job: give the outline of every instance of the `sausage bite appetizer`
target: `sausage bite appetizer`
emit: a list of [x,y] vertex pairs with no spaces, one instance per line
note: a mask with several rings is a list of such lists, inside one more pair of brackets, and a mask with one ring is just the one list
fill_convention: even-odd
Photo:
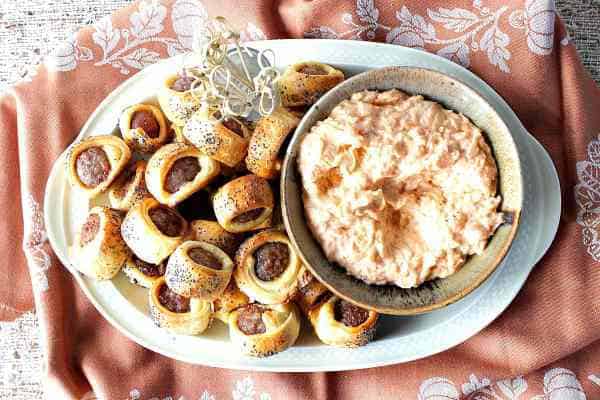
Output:
[[140,160],[126,168],[110,187],[108,194],[110,204],[112,208],[123,211],[127,211],[135,204],[144,199],[152,196],[147,189],[145,182],[146,161]]
[[131,148],[142,153],[148,153],[153,152],[166,143],[170,135],[168,125],[164,116],[159,107],[148,104],[137,104],[125,109],[121,115],[119,123],[119,127],[124,140],[127,144]]
[[308,312],[309,319],[314,328],[317,335],[321,341],[327,344],[340,347],[357,347],[365,345],[372,340],[375,334],[378,317],[377,312],[366,310],[336,296],[333,296],[325,302]]
[[148,263],[138,258],[135,254],[131,254],[123,266],[122,270],[126,277],[134,284],[146,288],[151,288],[153,284],[164,276],[166,268],[166,266],[164,262],[157,264]]
[[269,227],[274,206],[274,198],[272,190],[268,182],[264,179],[254,175],[247,175],[231,181],[222,186],[215,194],[213,200],[213,204],[214,210],[217,220],[222,227],[229,232],[235,233],[246,232]]
[[184,241],[188,225],[184,218],[173,209],[160,204],[155,200],[150,198],[137,203],[126,215],[121,228],[123,238],[129,247],[138,258],[148,263],[159,264],[168,257]]
[[128,257],[130,252],[121,235],[120,229],[122,220],[121,214],[117,211],[106,207],[97,206],[91,209],[75,238],[75,242],[71,248],[74,265],[78,270],[87,276],[99,280],[105,280],[110,279],[118,273]]
[[238,234],[227,232],[217,221],[201,220],[193,220],[190,224],[189,236],[191,240],[207,242],[208,243],[216,246],[233,258],[243,238],[243,237]]
[[331,294],[325,286],[314,277],[307,269],[303,267],[299,275],[297,283],[298,289],[295,301],[303,312],[308,316],[308,312],[316,307],[324,301],[328,299]]
[[223,293],[213,301],[214,317],[227,324],[229,323],[229,319],[231,312],[240,307],[251,302],[248,297],[242,292],[241,292],[235,283],[236,282],[232,279]]
[[195,79],[192,75],[183,75],[175,74],[166,78],[159,90],[157,94],[158,101],[162,110],[167,118],[173,123],[180,126],[184,126],[187,121],[193,114],[201,108],[201,103],[192,93],[192,86]]
[[210,302],[205,301],[195,298],[189,298],[181,296],[170,290],[166,283],[164,278],[159,278],[153,285],[149,291],[149,298],[150,314],[153,321],[156,325],[177,334],[188,335],[198,335],[208,328],[212,320],[212,306]]
[[169,259],[166,270],[165,279],[169,288],[178,294],[187,297],[194,297],[211,302],[223,293],[231,278],[233,267],[233,262],[227,254],[216,246],[206,242],[192,241],[186,241],[178,247]]
[[292,107],[309,106],[316,102],[321,96],[344,80],[344,76],[343,72],[328,65],[317,62],[302,62],[289,66],[284,72],[279,81],[279,86],[280,94],[283,106]]
[[280,352],[292,346],[298,337],[300,329],[300,317],[295,305],[292,303],[267,306],[254,303],[239,307],[231,313],[229,319],[229,331],[231,340],[243,354],[258,357],[266,357]]
[[100,136],[93,136],[86,139],[73,145],[70,150],[67,157],[68,171],[68,176],[71,184],[81,190],[90,198],[92,198],[108,189],[108,188],[126,166],[131,158],[131,151],[125,142],[116,136],[110,135],[104,135]]
[[249,129],[238,119],[231,117],[220,120],[206,110],[202,110],[194,114],[184,127],[183,132],[184,138],[195,146],[206,155],[230,167],[234,167],[239,164],[243,160],[247,153],[248,145]]
[[267,230],[259,233],[246,240],[240,247],[236,255],[236,268],[234,274],[234,278],[239,288],[252,299],[265,304],[275,304],[284,303],[292,300],[296,293],[298,278],[303,268],[300,260],[292,248],[288,238],[283,232],[276,230]]
[[262,178],[271,179],[277,177],[280,172],[282,164],[282,150],[285,150],[285,145],[286,140],[299,123],[300,119],[293,113],[283,107],[279,107],[270,115],[261,117],[258,121],[249,143],[248,152],[246,159],[246,165],[249,171]]
[[148,162],[146,173],[146,182],[149,192],[161,203],[173,207],[190,196],[197,191],[205,187],[219,174],[220,168],[219,163],[202,153],[196,147],[180,143],[172,143],[164,146],[154,153]]

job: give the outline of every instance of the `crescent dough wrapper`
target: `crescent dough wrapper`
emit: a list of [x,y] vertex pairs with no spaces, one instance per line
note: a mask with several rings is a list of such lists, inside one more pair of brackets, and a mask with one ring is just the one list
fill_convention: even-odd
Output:
[[157,96],[159,104],[166,117],[175,124],[183,127],[187,121],[191,117],[193,113],[200,109],[201,103],[192,95],[191,90],[178,91],[173,89],[175,82],[182,77],[176,74],[174,74],[166,78],[158,91]]
[[288,67],[282,75],[278,82],[282,105],[288,107],[295,107],[311,105],[317,101],[321,96],[344,80],[344,76],[343,72],[325,64],[310,61],[294,64]]
[[[143,153],[150,153],[155,151],[161,146],[168,141],[170,136],[169,127],[163,114],[159,107],[148,104],[137,104],[125,109],[121,115],[119,122],[119,127],[124,140],[133,149]],[[141,125],[137,127],[133,127],[134,124]]]
[[164,276],[165,268],[164,263],[156,264],[147,263],[139,259],[132,253],[123,266],[122,270],[125,275],[133,284],[146,288],[150,288],[156,281]]
[[301,121],[295,114],[282,107],[278,107],[271,115],[261,117],[257,122],[254,132],[251,137],[248,149],[248,154],[246,158],[246,165],[249,171],[258,176],[268,179],[274,178],[279,175],[281,169],[282,161],[280,151],[286,139]]
[[131,158],[131,151],[124,141],[117,137],[112,135],[99,135],[90,137],[72,145],[67,156],[67,163],[68,175],[70,183],[82,191],[90,198],[92,198],[108,189],[108,188],[128,163]]
[[226,253],[233,258],[242,240],[242,236],[226,231],[218,222],[206,220],[195,220],[190,223],[190,236],[192,240],[203,241],[215,245]]
[[327,288],[319,281],[304,267],[303,268],[298,277],[298,289],[295,301],[303,312],[307,315],[309,311],[328,299],[331,295]]
[[207,109],[204,108],[192,116],[185,125],[183,131],[183,136],[205,154],[214,159],[230,167],[234,167],[240,163],[247,154],[249,130],[242,122],[234,118],[230,118],[220,121],[208,113]]
[[138,203],[131,208],[123,221],[121,228],[123,238],[136,256],[147,263],[158,264],[164,260],[182,243],[187,232],[187,222],[176,211],[158,203],[155,199],[149,198]]
[[194,297],[208,301],[214,300],[223,293],[229,282],[232,274],[233,262],[226,253],[217,247],[206,242],[192,241],[186,241],[178,247],[169,259],[165,275],[165,279],[170,289],[180,295],[187,297]]
[[119,212],[106,207],[97,206],[91,209],[85,221],[76,235],[74,243],[70,249],[74,267],[87,276],[99,280],[105,280],[110,279],[118,273],[131,252],[121,236],[120,230],[122,218]]
[[266,306],[257,304],[249,304],[236,309],[229,315],[229,330],[231,341],[243,354],[256,357],[267,357],[285,350],[293,345],[298,337],[300,329],[300,317],[295,304],[287,304]]
[[368,311],[346,303],[349,308],[353,308],[360,310],[360,315],[354,317],[355,326],[349,325],[339,320],[341,313],[339,309],[336,312],[336,307],[340,307],[342,300],[336,296],[333,296],[325,302],[308,312],[309,319],[314,328],[317,335],[321,341],[327,344],[340,347],[357,347],[365,345],[372,340],[375,334],[378,317],[377,313],[373,311]]
[[161,203],[173,207],[207,185],[219,174],[220,168],[219,163],[202,153],[196,147],[180,143],[171,143],[162,147],[154,153],[148,162],[146,173],[146,184],[151,194]]
[[303,269],[302,263],[294,251],[286,234],[277,230],[267,230],[259,233],[246,240],[239,248],[235,258],[236,266],[234,273],[234,279],[239,288],[252,299],[264,304],[274,304],[285,303],[292,300],[296,294],[299,276]]
[[237,233],[250,231],[269,227],[274,206],[274,198],[272,190],[268,182],[264,179],[254,175],[247,175],[242,177],[235,179],[222,186],[215,194],[213,198],[213,205],[215,214],[218,222],[223,228],[229,232]]
[[234,280],[230,280],[229,284],[225,290],[218,298],[213,301],[214,317],[227,324],[229,323],[229,316],[232,311],[250,302],[249,298],[242,292],[238,288]]
[[111,186],[108,193],[109,200],[112,208],[123,211],[128,211],[133,205],[142,200],[151,196],[146,187],[145,181],[146,161],[140,160],[124,171],[120,175]]
[[[151,318],[156,325],[177,334],[188,335],[198,335],[207,329],[212,321],[212,308],[211,303],[195,298],[182,298],[170,291],[165,282],[164,278],[160,278],[153,284],[148,293]],[[174,311],[161,301],[166,299],[184,310]]]

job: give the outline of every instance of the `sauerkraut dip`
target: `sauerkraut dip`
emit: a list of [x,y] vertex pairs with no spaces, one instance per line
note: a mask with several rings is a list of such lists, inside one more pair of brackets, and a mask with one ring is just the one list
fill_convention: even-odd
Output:
[[304,190],[303,197],[307,222],[328,259],[339,264],[356,277],[370,284],[393,284],[405,288],[417,286],[427,280],[451,275],[462,266],[469,255],[482,253],[488,240],[503,219],[498,209],[501,199],[496,193],[497,169],[491,151],[480,130],[462,115],[445,109],[438,103],[426,100],[421,96],[410,96],[398,90],[383,92],[366,91],[355,94],[335,107],[327,119],[316,124],[301,142],[298,161]]

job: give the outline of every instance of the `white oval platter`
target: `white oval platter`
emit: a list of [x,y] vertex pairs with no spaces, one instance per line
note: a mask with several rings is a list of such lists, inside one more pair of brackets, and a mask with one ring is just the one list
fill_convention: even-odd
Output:
[[[132,285],[121,274],[111,281],[97,282],[82,276],[70,263],[67,250],[88,209],[88,205],[68,184],[62,155],[53,167],[46,189],[44,205],[46,227],[50,242],[60,260],[73,275],[85,294],[104,317],[126,336],[147,348],[172,358],[191,363],[225,368],[281,372],[333,371],[366,368],[405,362],[433,355],[457,345],[479,332],[505,310],[517,294],[536,264],[551,244],[558,227],[561,205],[560,189],[555,167],[545,150],[525,129],[505,101],[482,80],[466,69],[443,58],[422,51],[391,45],[354,41],[312,40],[282,40],[254,42],[250,46],[257,49],[270,48],[275,52],[277,67],[283,67],[299,61],[314,60],[336,65],[350,76],[369,69],[387,66],[417,66],[436,70],[456,78],[474,89],[494,107],[511,131],[517,144],[524,174],[524,205],[521,226],[507,257],[487,281],[464,299],[443,309],[419,316],[403,317],[383,316],[376,341],[357,349],[342,349],[325,346],[305,327],[297,343],[293,348],[269,358],[259,359],[242,356],[230,345],[226,326],[218,321],[203,335],[195,337],[177,336],[156,327],[148,316],[146,290]],[[176,57],[159,62],[141,71],[116,88],[98,107],[82,129],[78,138],[113,132],[122,109],[126,106],[153,98],[163,77],[182,66],[182,57]]]

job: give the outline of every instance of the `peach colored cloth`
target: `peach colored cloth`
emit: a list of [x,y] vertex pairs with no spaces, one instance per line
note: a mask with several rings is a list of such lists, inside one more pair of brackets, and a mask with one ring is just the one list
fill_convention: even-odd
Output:
[[[583,68],[549,0],[475,1],[282,0],[274,1],[161,0],[137,3],[82,31],[74,39],[57,49],[31,81],[21,83],[0,99],[1,159],[0,188],[0,218],[3,222],[0,249],[4,259],[0,283],[0,318],[12,319],[34,306],[40,319],[47,356],[49,398],[80,398],[91,390],[101,399],[197,398],[223,398],[266,399],[336,398],[503,399],[574,399],[600,399],[600,147],[600,92]],[[563,193],[563,211],[560,229],[553,246],[536,268],[513,304],[489,327],[466,342],[442,354],[406,364],[351,372],[302,374],[253,373],[187,365],[153,353],[126,339],[98,314],[54,256],[46,240],[41,213],[45,183],[53,162],[73,139],[96,106],[111,90],[145,65],[189,48],[191,25],[205,20],[207,14],[224,15],[241,28],[245,39],[297,37],[320,37],[385,41],[434,51],[466,66],[493,86],[510,104],[525,125],[549,151],[559,171]],[[123,39],[123,28],[129,31],[129,41]]]

